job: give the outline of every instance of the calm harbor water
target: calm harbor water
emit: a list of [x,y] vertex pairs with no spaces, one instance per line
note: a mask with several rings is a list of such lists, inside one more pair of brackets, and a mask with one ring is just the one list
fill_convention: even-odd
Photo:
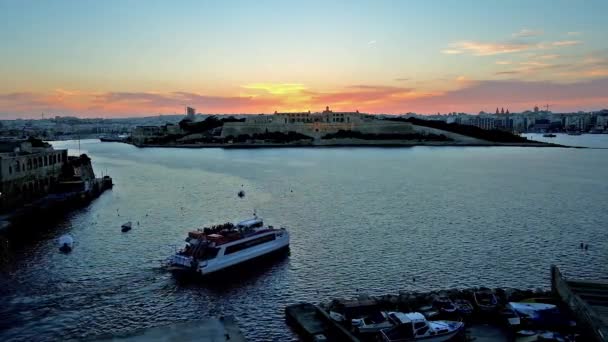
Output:
[[[235,150],[211,149],[139,149],[130,145],[89,140],[80,142],[80,152],[91,155],[97,174],[108,173],[114,178],[115,188],[60,222],[41,228],[40,235],[15,244],[13,261],[0,272],[0,340],[50,340],[91,337],[225,314],[235,314],[245,335],[252,340],[288,340],[297,338],[283,322],[284,305],[301,301],[321,301],[337,296],[352,296],[360,292],[375,294],[395,293],[400,290],[424,290],[477,286],[531,288],[549,287],[549,265],[558,264],[568,276],[608,280],[607,198],[608,150],[596,149],[461,147],[277,149]],[[172,245],[182,245],[187,230],[204,225],[249,218],[254,208],[271,225],[288,227],[292,236],[290,256],[217,282],[182,283],[161,269],[159,261],[174,251]],[[58,253],[55,238],[68,231],[77,240],[73,253],[66,255]],[[608,135],[592,136],[576,136],[578,144],[608,147]],[[56,148],[69,148],[71,154],[79,154],[77,141],[54,142]],[[121,234],[120,224],[133,220],[133,231]],[[578,249],[579,242],[590,243],[588,252]],[[240,200],[236,194],[242,187],[247,196]]]

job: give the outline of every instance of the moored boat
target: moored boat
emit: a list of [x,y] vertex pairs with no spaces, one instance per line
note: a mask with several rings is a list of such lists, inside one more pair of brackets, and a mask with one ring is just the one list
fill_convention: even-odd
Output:
[[171,271],[184,271],[195,274],[205,275],[240,264],[244,262],[288,248],[289,244],[289,234],[285,228],[275,228],[271,226],[265,226],[261,218],[256,217],[252,219],[240,222],[236,224],[228,223],[200,230],[190,231],[186,239],[187,245],[165,261]]
[[494,293],[489,289],[480,289],[474,293],[474,300],[476,305],[480,311],[485,312],[492,312],[498,310],[498,301]]
[[441,294],[435,297],[433,301],[433,306],[441,312],[444,313],[451,314],[456,312],[457,308],[452,301],[447,295]]
[[471,302],[465,299],[455,299],[454,304],[458,313],[464,316],[467,316],[472,314],[474,310],[472,305]]
[[551,138],[556,137],[556,135],[551,133],[550,133],[543,134],[543,137],[547,137]]
[[388,342],[424,341],[435,342],[447,341],[453,338],[463,330],[464,326],[464,322],[448,321],[427,321],[425,317],[420,313],[416,312],[407,313],[391,312],[388,315],[389,319],[396,325],[392,328],[380,331],[383,341]]
[[563,314],[556,305],[536,302],[511,302],[506,306],[512,309],[521,319],[521,323],[526,326],[539,328],[570,327],[575,326],[576,323]]

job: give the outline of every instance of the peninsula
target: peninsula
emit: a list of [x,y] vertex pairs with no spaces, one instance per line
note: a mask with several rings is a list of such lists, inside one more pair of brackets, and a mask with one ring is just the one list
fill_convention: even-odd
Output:
[[270,115],[248,115],[244,118],[210,116],[201,121],[195,121],[194,108],[187,108],[187,116],[177,124],[166,124],[162,126],[137,126],[127,141],[139,147],[181,147],[192,148],[215,147],[235,148],[325,146],[383,146],[390,147],[424,145],[443,146],[558,146],[558,145],[532,141],[506,131],[496,130],[484,130],[478,127],[412,118],[390,117],[383,117],[357,112],[335,112],[326,107],[324,111],[316,113],[306,112],[275,113]]

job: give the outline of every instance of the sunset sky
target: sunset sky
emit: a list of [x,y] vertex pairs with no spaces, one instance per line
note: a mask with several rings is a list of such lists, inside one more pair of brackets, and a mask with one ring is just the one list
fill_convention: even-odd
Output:
[[430,113],[494,111],[499,106],[514,112],[548,104],[557,112],[608,108],[608,1],[546,0],[538,1],[178,1],[0,0],[0,118],[70,115],[85,117],[119,117],[182,113],[185,106],[195,106],[200,113],[271,113],[275,111],[319,111],[327,105],[334,109],[375,113]]

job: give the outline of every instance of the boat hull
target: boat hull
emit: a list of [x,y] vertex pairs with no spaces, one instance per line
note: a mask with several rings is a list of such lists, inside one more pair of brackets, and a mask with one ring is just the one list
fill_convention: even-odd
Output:
[[170,265],[166,268],[177,277],[190,278],[194,279],[197,278],[211,278],[229,276],[237,273],[241,274],[244,268],[250,271],[250,266],[255,263],[269,263],[286,256],[289,252],[289,245],[273,251],[224,268],[208,273],[202,273],[196,269],[179,265]]
[[282,237],[271,242],[260,245],[253,248],[241,251],[229,256],[223,256],[220,258],[210,260],[206,265],[199,265],[198,272],[202,275],[208,275],[249,261],[257,259],[271,253],[277,252],[289,248],[289,234],[285,233]]
[[384,341],[387,342],[412,342],[416,341],[433,342],[441,342],[448,341],[452,339],[462,331],[461,329],[440,335],[420,337],[413,338],[399,339],[387,339],[385,336]]

